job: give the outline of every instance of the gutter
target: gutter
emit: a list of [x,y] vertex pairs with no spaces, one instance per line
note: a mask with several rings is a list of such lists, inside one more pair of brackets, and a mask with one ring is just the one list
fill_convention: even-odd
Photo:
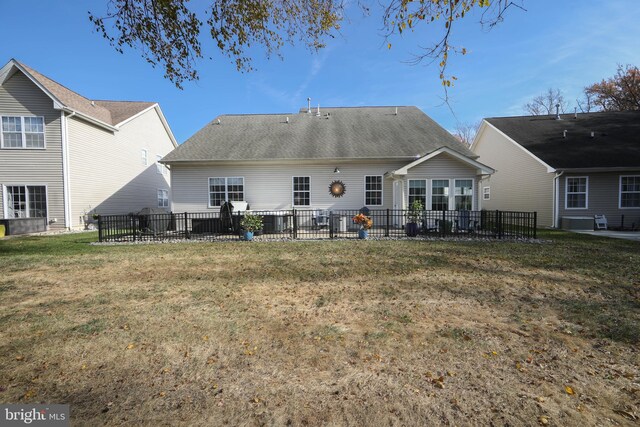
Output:
[[104,128],[113,132],[119,131],[118,128],[101,121],[82,113],[64,106],[61,110],[62,111],[67,113],[71,116],[76,115],[89,122],[96,125]]

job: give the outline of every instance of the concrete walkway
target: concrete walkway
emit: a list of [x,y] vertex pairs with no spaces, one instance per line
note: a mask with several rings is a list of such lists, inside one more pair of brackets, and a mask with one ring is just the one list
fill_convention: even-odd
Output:
[[575,231],[582,234],[587,234],[595,236],[608,237],[636,241],[640,242],[640,231],[623,231],[601,230],[596,231]]

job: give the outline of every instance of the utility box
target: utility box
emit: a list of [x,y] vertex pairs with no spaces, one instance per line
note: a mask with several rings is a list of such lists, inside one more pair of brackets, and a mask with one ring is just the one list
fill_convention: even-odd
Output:
[[348,220],[347,217],[341,216],[335,216],[331,219],[333,220],[332,228],[333,232],[347,232],[347,224]]

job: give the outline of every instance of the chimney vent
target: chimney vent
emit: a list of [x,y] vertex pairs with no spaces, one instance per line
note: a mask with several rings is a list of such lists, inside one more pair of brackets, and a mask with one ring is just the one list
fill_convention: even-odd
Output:
[[577,107],[574,107],[574,119],[577,119]]
[[308,104],[308,108],[307,113],[311,114],[311,98],[309,97],[307,98]]
[[563,130],[563,138],[566,138],[567,136],[567,130],[565,130],[567,129]]
[[557,104],[555,105],[556,109],[556,120],[560,120],[561,119],[560,114],[560,104]]

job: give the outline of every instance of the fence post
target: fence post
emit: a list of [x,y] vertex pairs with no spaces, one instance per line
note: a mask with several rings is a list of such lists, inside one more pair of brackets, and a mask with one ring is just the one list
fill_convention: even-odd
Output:
[[533,238],[536,239],[537,237],[537,211],[534,211],[533,216]]
[[291,211],[293,212],[292,216],[293,224],[293,239],[297,239],[297,219],[296,210],[294,209]]
[[[329,211],[329,235],[330,239],[333,239],[334,237],[333,231],[334,227],[334,222],[333,211]],[[339,217],[338,218],[339,220]]]
[[386,222],[385,237],[389,237],[390,235],[390,210],[388,207],[386,210]]
[[446,233],[446,212],[444,209],[442,212],[441,235],[441,237],[444,237]]
[[131,227],[133,236],[133,240],[135,243],[136,239],[136,231],[135,216],[133,215],[130,216],[131,222]]
[[99,242],[101,242],[103,241],[103,237],[102,232],[103,234],[102,225],[102,219],[101,215],[98,215],[98,226],[99,238]]
[[503,226],[502,222],[502,218],[501,211],[497,210],[496,211],[496,220],[497,236],[500,240],[502,237],[502,226]]
[[184,235],[186,239],[189,239],[190,237],[188,229],[188,213],[186,212],[184,212]]

